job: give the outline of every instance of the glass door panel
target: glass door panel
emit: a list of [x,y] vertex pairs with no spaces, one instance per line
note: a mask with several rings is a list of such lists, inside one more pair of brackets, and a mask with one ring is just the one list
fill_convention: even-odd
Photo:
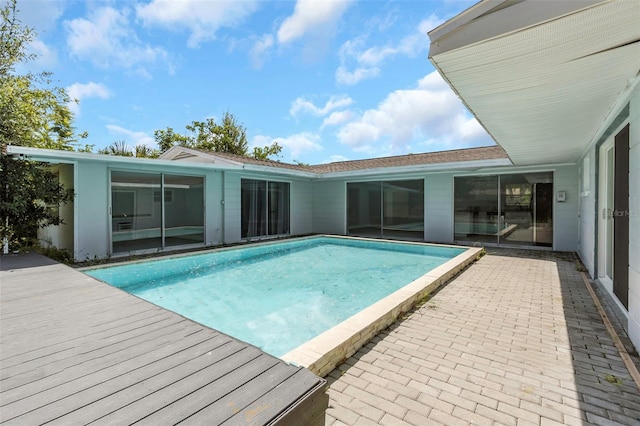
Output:
[[262,181],[246,179],[242,179],[241,186],[241,238],[248,238],[267,235],[267,199],[266,195],[267,185],[266,181]]
[[289,217],[290,213],[289,200],[289,183],[283,182],[269,182],[268,201],[269,208],[268,217],[269,228],[268,231],[268,235],[280,235],[289,233],[289,226],[290,222]]
[[553,240],[553,223],[552,219],[553,205],[553,172],[529,173],[500,175],[500,219],[498,235],[499,244],[552,246]]
[[347,230],[348,234],[354,235],[380,237],[382,235],[381,206],[382,199],[381,190],[382,184],[378,181],[376,182],[359,182],[347,183],[347,190],[348,194],[347,205]]
[[456,177],[454,184],[454,240],[461,241],[498,244],[499,220],[498,185],[498,176],[474,176],[472,177]]
[[383,236],[393,238],[399,238],[424,240],[424,180],[408,180],[406,181],[389,181],[383,183]]
[[132,172],[123,172],[113,171],[111,175],[111,197],[112,253],[121,253],[147,249],[162,248],[162,203],[155,201],[154,194],[161,189],[161,175]]
[[[204,243],[204,181],[203,177],[164,175],[164,192],[163,197],[165,216],[165,246],[176,246],[200,243]],[[160,201],[161,194],[159,190],[155,193],[155,200]]]

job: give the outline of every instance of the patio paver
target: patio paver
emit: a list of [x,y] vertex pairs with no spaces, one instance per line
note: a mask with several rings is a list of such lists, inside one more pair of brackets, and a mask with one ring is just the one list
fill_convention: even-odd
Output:
[[546,425],[569,424],[640,425],[640,393],[624,365],[584,284],[573,254],[538,251],[491,249],[488,254],[446,285],[423,306],[380,334],[328,376],[330,401],[326,417],[327,425],[423,425],[427,424]]

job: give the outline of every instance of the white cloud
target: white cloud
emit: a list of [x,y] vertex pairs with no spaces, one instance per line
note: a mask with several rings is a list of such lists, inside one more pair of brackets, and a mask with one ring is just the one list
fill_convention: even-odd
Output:
[[151,76],[142,64],[150,64],[168,58],[165,50],[159,47],[153,47],[144,43],[137,37],[129,17],[129,11],[125,9],[119,11],[111,7],[103,7],[93,11],[88,18],[78,18],[64,22],[68,34],[67,43],[72,55],[80,59],[91,61],[97,66],[106,68],[114,66],[132,70],[144,76]]
[[257,9],[257,2],[248,0],[238,1],[166,0],[154,0],[148,4],[136,6],[137,17],[148,25],[158,25],[171,28],[182,27],[186,28],[191,32],[187,44],[190,48],[194,48],[204,41],[215,39],[216,33],[220,28],[236,26]]
[[370,68],[357,68],[353,71],[349,71],[345,66],[339,66],[336,71],[335,77],[338,84],[345,85],[354,85],[363,80],[375,77],[380,74],[380,69],[376,67]]
[[151,148],[158,148],[153,137],[144,132],[138,131],[133,131],[122,127],[117,125],[110,125],[112,124],[106,126],[110,133],[119,136],[125,137],[128,143],[130,141],[136,146],[145,145]]
[[36,56],[34,60],[31,64],[39,68],[51,68],[55,66],[57,62],[57,52],[55,48],[50,47],[40,40],[36,39],[29,43],[27,48],[28,52]]
[[28,1],[22,1],[18,2],[19,18],[26,26],[37,29],[41,36],[45,32],[54,29],[58,20],[62,15],[67,4],[65,1],[38,0],[32,0]]
[[312,32],[323,32],[332,30],[337,22],[352,2],[352,0],[327,0],[323,1],[309,0],[297,0],[293,14],[284,20],[277,33],[278,42],[283,44],[291,42],[302,37],[306,34]]
[[67,104],[70,110],[76,115],[78,115],[80,111],[80,105],[74,101],[80,102],[84,99],[91,98],[99,98],[104,100],[111,97],[111,93],[107,87],[102,84],[91,82],[87,83],[74,83],[66,89],[68,94],[72,101]]
[[321,128],[328,126],[336,126],[345,123],[349,121],[353,118],[354,114],[351,110],[344,110],[342,111],[338,111],[332,112],[329,116],[325,118],[322,124]]
[[337,96],[335,95],[330,97],[323,107],[316,106],[312,102],[300,97],[293,101],[289,112],[293,117],[301,113],[309,113],[318,116],[324,116],[333,110],[345,107],[350,105],[354,102],[350,97],[343,95]]
[[307,132],[297,134],[286,137],[281,137],[273,138],[263,135],[254,136],[250,144],[250,149],[257,146],[261,147],[266,145],[270,145],[274,142],[276,142],[286,150],[290,152],[290,157],[293,159],[298,159],[303,153],[318,151],[322,150],[322,146],[320,143],[320,138],[318,135]]
[[354,85],[363,80],[375,77],[380,74],[380,66],[389,58],[399,55],[410,57],[415,57],[428,48],[428,40],[426,33],[443,20],[432,14],[430,17],[420,22],[413,33],[403,38],[396,44],[389,44],[382,46],[375,46],[364,49],[365,38],[361,37],[346,41],[340,48],[338,53],[341,65],[337,68],[335,75],[337,83],[343,85]]
[[280,145],[289,150],[293,159],[297,158],[302,154],[308,152],[318,151],[322,150],[322,146],[320,143],[320,138],[318,135],[307,132],[296,134],[283,138],[276,138],[275,141]]
[[249,56],[251,60],[254,67],[257,68],[261,68],[264,62],[264,58],[274,43],[274,37],[270,34],[265,34],[256,41],[250,51]]
[[358,119],[348,123],[339,129],[337,135],[339,141],[357,151],[372,153],[385,152],[401,152],[408,149],[412,143],[419,142],[426,145],[436,143],[451,146],[471,146],[490,143],[491,140],[474,118],[469,115],[461,102],[438,73],[435,71],[420,79],[415,89],[393,91],[376,108],[365,111]]

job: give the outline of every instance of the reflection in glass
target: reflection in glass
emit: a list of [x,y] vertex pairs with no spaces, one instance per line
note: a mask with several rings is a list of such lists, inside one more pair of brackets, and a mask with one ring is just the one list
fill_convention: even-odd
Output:
[[383,209],[383,236],[393,238],[424,239],[424,180],[408,180],[406,181],[394,181],[384,182],[383,187],[384,208]]
[[283,182],[269,182],[269,197],[268,201],[269,209],[269,224],[268,235],[280,235],[289,233],[289,228],[290,220],[289,216],[290,212],[289,201],[289,183]]
[[378,237],[382,236],[381,221],[381,182],[356,182],[347,184],[348,197],[347,204],[347,230],[349,234],[354,235]]
[[498,203],[498,176],[478,176],[476,177],[456,177],[454,188],[454,230],[455,240],[496,244],[497,240],[499,218]]
[[290,230],[290,184],[286,182],[270,182],[248,179],[242,179],[241,184],[241,237],[246,238],[288,234]]
[[424,180],[357,182],[347,183],[347,234],[371,237],[385,237],[399,239],[424,240]]
[[204,177],[197,177],[118,171],[111,171],[112,253],[124,253],[152,249],[162,249],[166,247],[204,243]]
[[553,246],[553,172],[508,174],[496,176],[455,177],[454,226],[455,240],[460,241],[509,245]]
[[553,174],[549,173],[529,173],[501,175],[500,182],[501,217],[503,221],[503,229],[499,236],[499,242],[503,244],[552,246],[553,240],[552,226],[553,190]]
[[[164,175],[164,198],[165,224],[165,246],[177,246],[198,243],[204,243],[204,220],[203,177]],[[154,202],[160,203],[160,190],[155,193]]]
[[131,172],[121,172],[113,171],[111,175],[112,221],[112,249],[114,253],[118,253],[162,247],[161,227],[162,223],[162,205],[154,202],[154,192],[160,190],[161,184],[161,175]]

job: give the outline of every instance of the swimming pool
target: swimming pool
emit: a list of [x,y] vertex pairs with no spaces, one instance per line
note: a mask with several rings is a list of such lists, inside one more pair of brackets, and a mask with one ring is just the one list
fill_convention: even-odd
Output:
[[463,253],[463,248],[336,237],[313,237],[301,239],[214,251],[200,254],[86,270],[87,274],[149,301],[213,328],[255,345],[267,352],[281,357],[308,341],[321,334]]

